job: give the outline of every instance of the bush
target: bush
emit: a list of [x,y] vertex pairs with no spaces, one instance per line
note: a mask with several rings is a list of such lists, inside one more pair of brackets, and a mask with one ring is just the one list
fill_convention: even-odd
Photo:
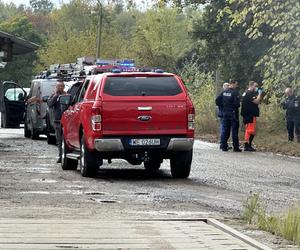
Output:
[[268,133],[275,133],[277,134],[286,132],[285,125],[285,113],[280,104],[278,99],[274,95],[270,97],[268,101],[269,101],[268,104],[261,104],[260,107],[261,111],[261,115],[259,121],[261,125],[258,127],[263,128],[264,128],[264,131]]
[[289,209],[286,214],[280,215],[270,215],[266,213],[266,209],[261,203],[260,199],[259,194],[252,194],[247,200],[244,205],[243,219],[247,221],[247,223],[257,225],[258,228],[262,230],[267,231],[280,236],[297,244],[300,244],[300,208],[296,206]]
[[179,74],[184,81],[189,91],[191,97],[195,106],[196,112],[196,135],[203,135],[212,134],[214,135],[218,134],[219,128],[218,120],[216,115],[217,109],[215,104],[216,90],[216,85],[211,74],[206,74],[200,71],[197,64],[196,60],[192,61],[184,64],[183,70],[180,70]]

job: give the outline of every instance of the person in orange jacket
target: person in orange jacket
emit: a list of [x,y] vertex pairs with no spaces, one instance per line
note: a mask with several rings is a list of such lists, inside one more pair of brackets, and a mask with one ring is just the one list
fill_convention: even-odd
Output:
[[242,98],[241,113],[245,127],[245,140],[244,151],[248,151],[252,152],[257,150],[251,145],[256,134],[256,127],[257,117],[259,117],[260,113],[259,108],[259,104],[261,103],[263,91],[262,88],[258,88],[258,83],[254,81],[250,81],[248,86],[248,90],[244,93]]

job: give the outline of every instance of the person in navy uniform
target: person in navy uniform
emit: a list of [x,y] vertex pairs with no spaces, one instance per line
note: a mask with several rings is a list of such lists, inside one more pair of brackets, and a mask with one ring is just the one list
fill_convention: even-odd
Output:
[[288,140],[293,142],[294,138],[294,133],[295,133],[297,137],[297,141],[300,142],[300,97],[298,97],[294,94],[292,89],[290,88],[286,88],[285,93],[285,94],[287,98],[282,102],[282,106],[286,111],[286,122],[288,133]]
[[[218,114],[217,114],[220,120],[220,134],[222,134],[222,126],[223,112],[221,108],[222,107],[218,107]],[[225,82],[223,85],[223,87],[222,92],[228,89],[229,89],[230,85],[228,82]],[[220,143],[220,150],[221,148],[221,141]],[[228,149],[233,149],[229,147]]]
[[234,152],[241,152],[241,149],[239,147],[239,138],[238,134],[239,128],[239,114],[240,100],[238,90],[237,91],[238,86],[238,82],[235,80],[230,80],[230,85],[228,89],[223,91],[216,99],[216,104],[221,111],[222,109],[222,122],[221,143],[221,147],[220,147],[222,151],[228,151],[228,140],[230,136],[230,133],[232,133],[233,148]]

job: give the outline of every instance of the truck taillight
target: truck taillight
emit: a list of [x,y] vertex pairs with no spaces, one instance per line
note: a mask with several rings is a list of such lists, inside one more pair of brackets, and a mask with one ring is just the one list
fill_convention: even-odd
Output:
[[195,128],[195,111],[194,107],[189,107],[188,110],[188,130],[194,130]]
[[95,131],[101,131],[102,129],[102,124],[101,126],[102,120],[101,112],[100,108],[92,108],[92,113],[91,117],[92,129]]

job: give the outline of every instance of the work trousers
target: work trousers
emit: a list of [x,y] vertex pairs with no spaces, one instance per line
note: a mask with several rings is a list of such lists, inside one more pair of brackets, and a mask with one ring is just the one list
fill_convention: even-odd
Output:
[[62,154],[62,129],[61,124],[60,122],[56,122],[55,121],[54,126],[56,137],[57,143],[59,154],[59,158],[61,158]]
[[296,119],[292,120],[293,119],[287,119],[287,121],[286,126],[287,124],[288,138],[291,142],[292,141],[294,140],[294,136],[296,133],[297,141],[300,142],[300,119]]
[[232,140],[234,149],[238,149],[239,147],[239,134],[238,136],[239,128],[239,120],[235,117],[234,113],[224,113],[224,116],[222,120],[222,125],[221,144],[221,149],[225,150],[228,149],[228,140],[230,136],[230,132],[232,135]]

